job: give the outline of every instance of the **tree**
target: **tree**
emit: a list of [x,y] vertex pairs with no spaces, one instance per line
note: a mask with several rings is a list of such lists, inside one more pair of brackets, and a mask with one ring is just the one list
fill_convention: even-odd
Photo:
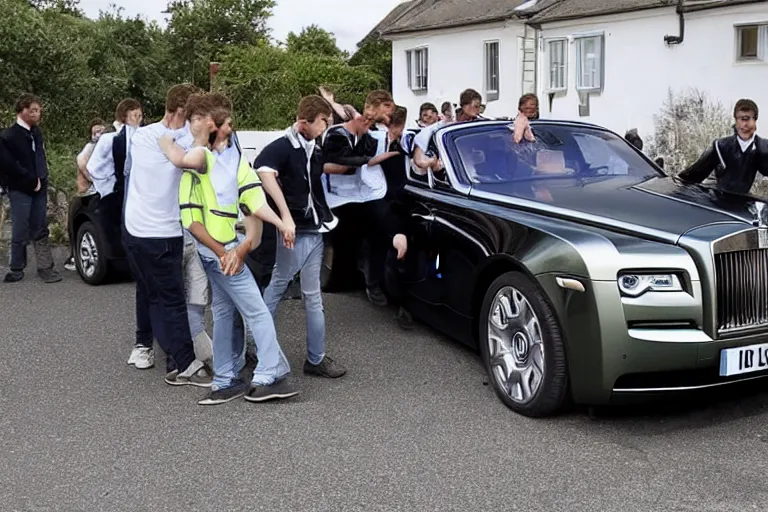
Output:
[[265,44],[257,46],[246,46],[231,47],[224,58],[219,72],[216,76],[214,85],[228,95],[233,103],[239,129],[285,129],[295,120],[296,106],[303,96],[318,93],[317,86],[324,85],[331,87],[339,101],[352,104],[361,109],[366,95],[373,89],[381,88],[384,84],[382,78],[364,67],[353,67],[337,58],[308,53],[292,52]]
[[208,62],[219,60],[229,45],[255,45],[268,40],[267,20],[274,5],[274,0],[173,0],[168,5],[167,11],[170,15],[168,34],[172,55],[176,62],[175,69],[176,81],[189,80],[204,88],[208,88]]
[[329,57],[344,59],[348,59],[348,54],[338,48],[336,39],[334,34],[327,31],[314,24],[303,28],[301,32],[297,35],[293,32],[289,33],[286,40],[286,47],[289,52],[300,53],[307,53]]
[[677,94],[670,89],[666,100],[658,114],[654,115],[655,130],[649,144],[648,153],[652,158],[663,157],[665,162],[665,170],[672,174],[676,174],[692,164],[706,147],[710,146],[715,139],[732,133],[733,118],[720,102],[713,99],[705,92],[695,89],[689,89]]
[[79,8],[80,0],[27,0],[31,6],[39,10],[53,10],[60,13],[78,16],[82,16],[82,13]]
[[357,44],[357,50],[349,60],[349,64],[353,66],[366,66],[373,72],[383,77],[388,85],[390,92],[392,87],[392,46],[391,42],[377,36],[369,35]]

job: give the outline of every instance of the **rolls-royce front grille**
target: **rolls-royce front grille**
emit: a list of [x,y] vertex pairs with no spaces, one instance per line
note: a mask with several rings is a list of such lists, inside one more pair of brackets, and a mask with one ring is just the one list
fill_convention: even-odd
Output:
[[715,260],[717,287],[717,313],[718,331],[723,332],[734,330],[764,326],[768,326],[768,249],[756,249],[715,254]]

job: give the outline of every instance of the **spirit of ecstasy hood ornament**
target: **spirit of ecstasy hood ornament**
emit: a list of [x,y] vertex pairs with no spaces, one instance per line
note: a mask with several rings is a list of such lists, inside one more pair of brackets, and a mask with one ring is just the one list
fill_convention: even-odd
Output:
[[754,218],[752,222],[753,225],[760,228],[768,228],[768,205],[764,202],[760,201],[756,201],[749,205],[749,211],[753,214]]

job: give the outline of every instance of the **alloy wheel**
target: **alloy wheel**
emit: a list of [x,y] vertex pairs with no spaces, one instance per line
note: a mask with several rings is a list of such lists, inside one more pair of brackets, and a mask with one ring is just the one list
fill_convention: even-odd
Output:
[[83,235],[80,244],[79,257],[83,273],[88,277],[92,277],[95,273],[98,265],[98,252],[95,241],[92,234],[86,231]]
[[516,287],[504,286],[496,293],[488,315],[488,343],[491,372],[499,388],[513,401],[522,404],[528,403],[536,394],[543,382],[545,363],[542,330],[537,316],[527,298]]

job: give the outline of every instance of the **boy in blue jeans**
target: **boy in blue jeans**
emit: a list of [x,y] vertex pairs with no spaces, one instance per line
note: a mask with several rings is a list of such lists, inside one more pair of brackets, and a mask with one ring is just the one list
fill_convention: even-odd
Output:
[[[238,210],[273,224],[282,232],[287,228],[268,205],[259,180],[239,151],[231,151],[231,141],[220,145],[213,142],[213,149],[205,148],[206,173],[200,173],[193,170],[185,171],[180,187],[179,196],[183,225],[196,238],[201,259],[211,284],[214,322],[213,347],[214,378],[210,394],[198,403],[202,405],[213,405],[228,402],[247,394],[246,400],[257,402],[294,396],[298,393],[286,379],[290,371],[290,366],[278,343],[274,323],[249,270],[242,262],[251,249],[252,239],[237,233]],[[233,326],[236,310],[242,314],[257,343],[258,362],[250,384],[241,380],[240,373],[244,365],[244,336],[233,336]],[[169,137],[165,137],[159,142],[169,161],[182,163],[185,151]],[[228,119],[218,125],[217,141],[225,134],[231,135],[231,123]],[[213,117],[226,115],[229,119],[229,112],[218,111]]]

